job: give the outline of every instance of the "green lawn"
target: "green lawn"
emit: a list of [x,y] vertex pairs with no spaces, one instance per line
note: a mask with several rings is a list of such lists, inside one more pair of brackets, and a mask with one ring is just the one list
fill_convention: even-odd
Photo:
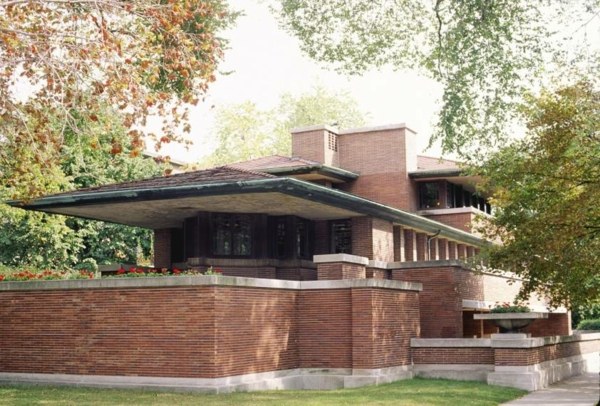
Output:
[[188,393],[156,392],[148,391],[39,386],[0,386],[0,405],[160,405],[303,405],[458,405],[496,405],[520,397],[527,392],[516,389],[489,386],[484,383],[426,379],[415,379],[401,381],[390,384],[351,389],[324,391],[276,391],[212,395]]

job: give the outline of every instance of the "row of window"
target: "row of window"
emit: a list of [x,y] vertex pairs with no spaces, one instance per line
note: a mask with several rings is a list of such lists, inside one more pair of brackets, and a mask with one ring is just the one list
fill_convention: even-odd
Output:
[[419,209],[426,209],[449,208],[470,207],[474,207],[491,215],[491,206],[486,199],[465,189],[461,186],[445,181],[434,181],[432,182],[419,182]]
[[[281,259],[311,259],[314,254],[314,223],[308,220],[293,216],[268,217],[256,215],[246,214],[213,213],[204,217],[195,217],[186,219],[183,230],[176,230],[172,235],[172,262],[180,262],[190,257],[208,256],[221,257],[256,258],[266,257]],[[351,220],[337,220],[329,223],[330,243],[330,253],[350,253],[352,248],[351,241]]]

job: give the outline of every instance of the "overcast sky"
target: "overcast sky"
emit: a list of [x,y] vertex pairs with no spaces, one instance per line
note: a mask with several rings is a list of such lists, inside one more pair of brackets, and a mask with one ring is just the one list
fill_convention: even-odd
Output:
[[[173,159],[195,162],[202,156],[210,153],[214,146],[210,138],[214,107],[237,103],[248,100],[263,108],[270,108],[276,105],[281,94],[287,92],[298,94],[308,91],[317,83],[334,90],[347,90],[358,102],[362,110],[369,114],[369,125],[404,123],[417,132],[422,150],[427,145],[436,110],[437,100],[441,94],[441,87],[427,78],[409,72],[373,71],[359,77],[339,75],[326,69],[302,54],[297,41],[278,27],[277,23],[265,4],[250,0],[230,0],[231,8],[243,11],[245,15],[239,17],[233,29],[224,34],[230,41],[230,47],[220,68],[221,72],[232,72],[227,75],[218,75],[216,82],[212,84],[205,102],[195,110],[192,119],[192,140],[195,144],[186,152],[179,146],[164,149],[161,153],[170,153]],[[439,153],[434,150],[425,152],[429,155]]]
[[[224,62],[220,66],[220,72],[232,72],[227,75],[218,75],[216,82],[211,85],[207,98],[192,114],[192,133],[190,137],[194,144],[187,152],[179,144],[162,149],[161,154],[170,154],[172,158],[189,162],[195,162],[215,148],[210,135],[214,123],[213,114],[216,107],[248,101],[254,102],[258,107],[267,109],[275,106],[281,94],[288,92],[296,95],[308,91],[317,83],[333,90],[344,90],[350,92],[364,112],[369,114],[368,125],[380,125],[405,123],[416,132],[422,154],[439,156],[439,148],[425,150],[434,125],[441,95],[441,86],[431,80],[412,72],[394,72],[390,70],[372,71],[360,76],[346,76],[336,74],[302,54],[297,40],[279,28],[276,20],[263,0],[229,0],[231,7],[244,13],[224,36],[230,40],[230,49],[226,51]],[[568,53],[581,46],[589,51],[600,48],[600,17],[596,16],[575,29],[568,25],[557,25],[557,30],[568,35],[576,34],[574,41],[564,47]]]

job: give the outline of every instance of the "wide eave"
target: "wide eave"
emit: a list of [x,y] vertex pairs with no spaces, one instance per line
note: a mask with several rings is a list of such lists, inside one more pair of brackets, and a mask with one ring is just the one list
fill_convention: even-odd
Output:
[[30,201],[14,201],[6,202],[12,206],[26,209],[99,220],[154,229],[174,227],[180,227],[184,219],[196,215],[199,211],[245,213],[261,213],[271,215],[295,215],[314,220],[326,220],[368,215],[427,233],[439,233],[440,237],[479,246],[484,245],[485,241],[468,233],[440,223],[344,192],[293,178],[259,177],[254,179],[240,180],[227,180],[219,182],[192,182],[185,184],[156,185],[132,182],[130,186],[104,190],[79,191],[44,197]]

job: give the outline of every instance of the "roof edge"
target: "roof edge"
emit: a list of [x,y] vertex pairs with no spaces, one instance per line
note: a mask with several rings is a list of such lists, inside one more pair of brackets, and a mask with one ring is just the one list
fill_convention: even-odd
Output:
[[174,199],[179,197],[221,194],[277,192],[320,203],[333,205],[354,212],[379,218],[393,222],[428,233],[434,234],[439,232],[440,237],[467,243],[478,246],[483,246],[491,243],[466,232],[426,218],[394,208],[345,192],[293,178],[270,178],[231,182],[220,182],[159,188],[146,188],[99,192],[91,192],[79,194],[74,196],[62,195],[39,198],[27,203],[21,200],[13,200],[5,202],[13,207],[19,207],[24,209],[53,212],[49,209],[79,205],[90,205],[115,202]]

